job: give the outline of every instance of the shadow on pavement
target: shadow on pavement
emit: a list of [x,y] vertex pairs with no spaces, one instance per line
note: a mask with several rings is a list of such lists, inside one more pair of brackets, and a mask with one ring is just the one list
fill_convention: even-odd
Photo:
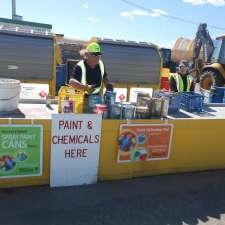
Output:
[[[5,190],[0,190],[0,197],[1,201],[0,208],[0,224],[5,225],[23,224],[24,225],[48,225],[52,224],[57,225],[121,225],[162,225],[199,224],[200,222],[210,224],[225,223],[225,196],[225,171],[201,172],[200,173],[158,176],[122,181],[105,182],[94,185],[78,187],[60,188],[51,189],[47,186],[12,189],[14,191],[5,192]],[[211,223],[211,221],[217,221],[217,223]]]

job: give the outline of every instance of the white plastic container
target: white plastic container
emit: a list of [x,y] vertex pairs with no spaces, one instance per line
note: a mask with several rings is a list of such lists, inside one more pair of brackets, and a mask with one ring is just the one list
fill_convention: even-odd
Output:
[[9,79],[0,78],[0,113],[4,113],[13,111],[17,109],[18,107],[20,97],[20,93],[21,89],[20,82],[19,80]]

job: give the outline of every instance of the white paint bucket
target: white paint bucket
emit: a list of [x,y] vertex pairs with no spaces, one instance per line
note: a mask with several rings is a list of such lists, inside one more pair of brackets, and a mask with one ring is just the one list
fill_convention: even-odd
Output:
[[18,107],[20,97],[20,93],[21,89],[20,82],[19,80],[9,79],[0,78],[0,113],[9,112],[16,110]]

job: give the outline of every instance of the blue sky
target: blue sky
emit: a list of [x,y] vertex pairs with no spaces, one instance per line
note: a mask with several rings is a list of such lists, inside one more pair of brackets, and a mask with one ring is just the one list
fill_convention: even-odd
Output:
[[[17,0],[17,14],[23,16],[24,20],[29,21],[52,24],[54,32],[63,34],[67,37],[76,39],[87,40],[94,36],[139,41],[146,41],[170,48],[178,37],[182,37],[193,38],[197,29],[197,25],[182,22],[178,20],[171,19],[165,16],[173,16],[197,22],[205,22],[212,25],[225,28],[225,0],[128,0],[145,7],[150,10],[144,10],[127,4],[121,0],[37,0],[33,1],[25,0]],[[11,18],[11,0],[0,0],[0,17],[7,18]],[[225,30],[220,30],[209,27],[208,29],[212,37],[225,33]]]

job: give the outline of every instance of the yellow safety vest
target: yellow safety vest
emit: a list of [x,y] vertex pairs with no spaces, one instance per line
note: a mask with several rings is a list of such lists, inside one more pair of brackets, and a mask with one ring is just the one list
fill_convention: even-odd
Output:
[[[82,75],[81,82],[83,85],[87,85],[86,72],[86,67],[84,61],[85,60],[81,60],[81,61],[77,63],[78,67],[79,65],[82,71]],[[104,75],[104,71],[105,71],[103,62],[100,60],[99,59],[99,64],[101,75],[101,84],[100,86],[95,88],[92,94],[96,94],[99,93],[102,87],[103,79]]]
[[[172,76],[176,82],[176,84],[178,92],[182,92],[184,91],[184,87],[183,80],[180,74],[176,73],[172,73],[169,75],[171,79]],[[187,75],[187,90],[185,91],[189,92],[190,90],[193,79],[194,78],[190,75]]]

